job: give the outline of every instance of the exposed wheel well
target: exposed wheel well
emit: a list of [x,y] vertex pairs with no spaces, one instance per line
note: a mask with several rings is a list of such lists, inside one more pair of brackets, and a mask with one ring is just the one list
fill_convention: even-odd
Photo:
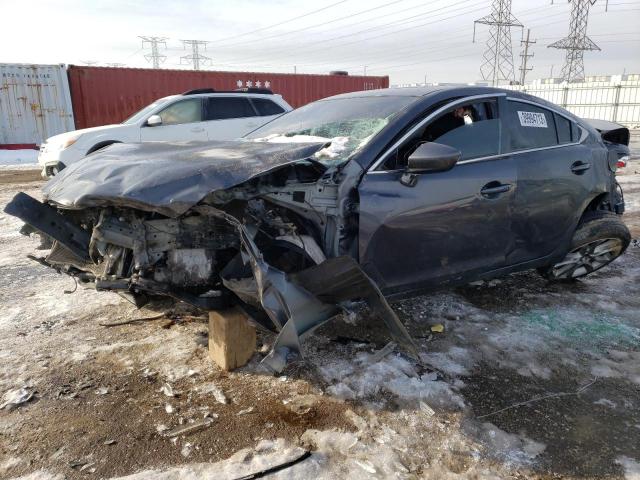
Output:
[[100,149],[115,143],[122,143],[122,142],[114,140],[109,140],[107,141],[99,142],[88,150],[86,154],[87,155],[91,154]]
[[591,212],[601,210],[612,211],[610,199],[610,194],[607,192],[600,194],[595,197],[591,201],[587,206],[583,214],[583,218],[587,212]]

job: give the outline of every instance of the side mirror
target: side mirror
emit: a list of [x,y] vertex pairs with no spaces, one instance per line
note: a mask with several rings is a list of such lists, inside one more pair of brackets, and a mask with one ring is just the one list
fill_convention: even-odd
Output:
[[162,118],[158,115],[152,115],[146,120],[146,125],[151,127],[158,126],[162,124]]
[[428,142],[420,145],[408,158],[407,172],[416,173],[441,172],[449,170],[458,162],[462,155],[460,151],[455,148],[450,146],[432,142]]
[[417,148],[408,158],[407,167],[399,181],[405,186],[414,187],[417,183],[419,173],[426,173],[443,172],[451,169],[458,162],[462,155],[460,151],[453,147],[447,145],[430,142],[420,144]]

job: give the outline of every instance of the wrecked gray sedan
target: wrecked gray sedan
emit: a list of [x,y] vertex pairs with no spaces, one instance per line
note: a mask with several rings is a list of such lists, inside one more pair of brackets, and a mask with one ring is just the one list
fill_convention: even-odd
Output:
[[555,105],[525,94],[488,88],[389,89],[341,95],[310,104],[265,125],[241,141],[191,144],[115,144],[62,171],[43,188],[44,203],[19,193],[4,211],[24,220],[23,234],[39,234],[48,253],[35,259],[98,289],[118,292],[140,306],[156,295],[167,296],[209,310],[237,304],[259,323],[280,333],[265,363],[276,372],[282,369],[289,355],[300,353],[299,338],[351,305],[354,300],[364,300],[386,323],[393,338],[409,355],[418,356],[413,342],[385,299],[537,267],[549,279],[576,278],[596,270],[617,258],[630,242],[629,232],[619,218],[625,206],[614,175],[618,156],[628,152],[624,128],[596,129]]

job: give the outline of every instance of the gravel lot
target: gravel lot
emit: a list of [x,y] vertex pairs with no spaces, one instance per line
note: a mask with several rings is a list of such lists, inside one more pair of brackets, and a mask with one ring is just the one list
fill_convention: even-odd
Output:
[[[73,294],[73,281],[27,259],[35,242],[18,234],[19,222],[0,212],[0,396],[24,387],[34,397],[17,408],[0,410],[0,478],[56,479],[61,478],[237,478],[298,456],[305,448],[313,451],[309,458],[269,478],[474,478],[577,478],[638,479],[640,474],[640,249],[636,242],[613,265],[584,280],[569,284],[549,284],[532,271],[393,304],[419,343],[427,369],[394,352],[376,363],[372,354],[387,342],[383,327],[364,310],[355,318],[334,319],[305,342],[306,359],[289,367],[281,378],[264,375],[258,367],[260,352],[247,367],[231,373],[220,372],[208,359],[206,317],[183,309],[173,318],[105,328],[104,323],[149,316],[158,311],[137,310],[116,295],[80,289]],[[625,217],[635,239],[640,238],[640,161],[635,161],[618,177],[625,190],[628,212]],[[35,170],[0,170],[0,206],[20,190],[37,196],[42,183]],[[177,428],[196,425],[206,419],[201,429],[170,438],[167,434]],[[259,346],[274,341],[271,335],[259,334]],[[431,333],[430,325],[444,324],[444,333]]]

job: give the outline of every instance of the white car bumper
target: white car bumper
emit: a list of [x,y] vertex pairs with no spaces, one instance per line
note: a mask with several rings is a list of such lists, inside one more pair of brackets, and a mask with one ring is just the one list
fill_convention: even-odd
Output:
[[38,162],[42,169],[41,175],[45,178],[51,178],[61,170],[67,166],[83,157],[82,152],[75,150],[72,146],[62,150],[50,150],[45,143],[41,148],[38,157]]

